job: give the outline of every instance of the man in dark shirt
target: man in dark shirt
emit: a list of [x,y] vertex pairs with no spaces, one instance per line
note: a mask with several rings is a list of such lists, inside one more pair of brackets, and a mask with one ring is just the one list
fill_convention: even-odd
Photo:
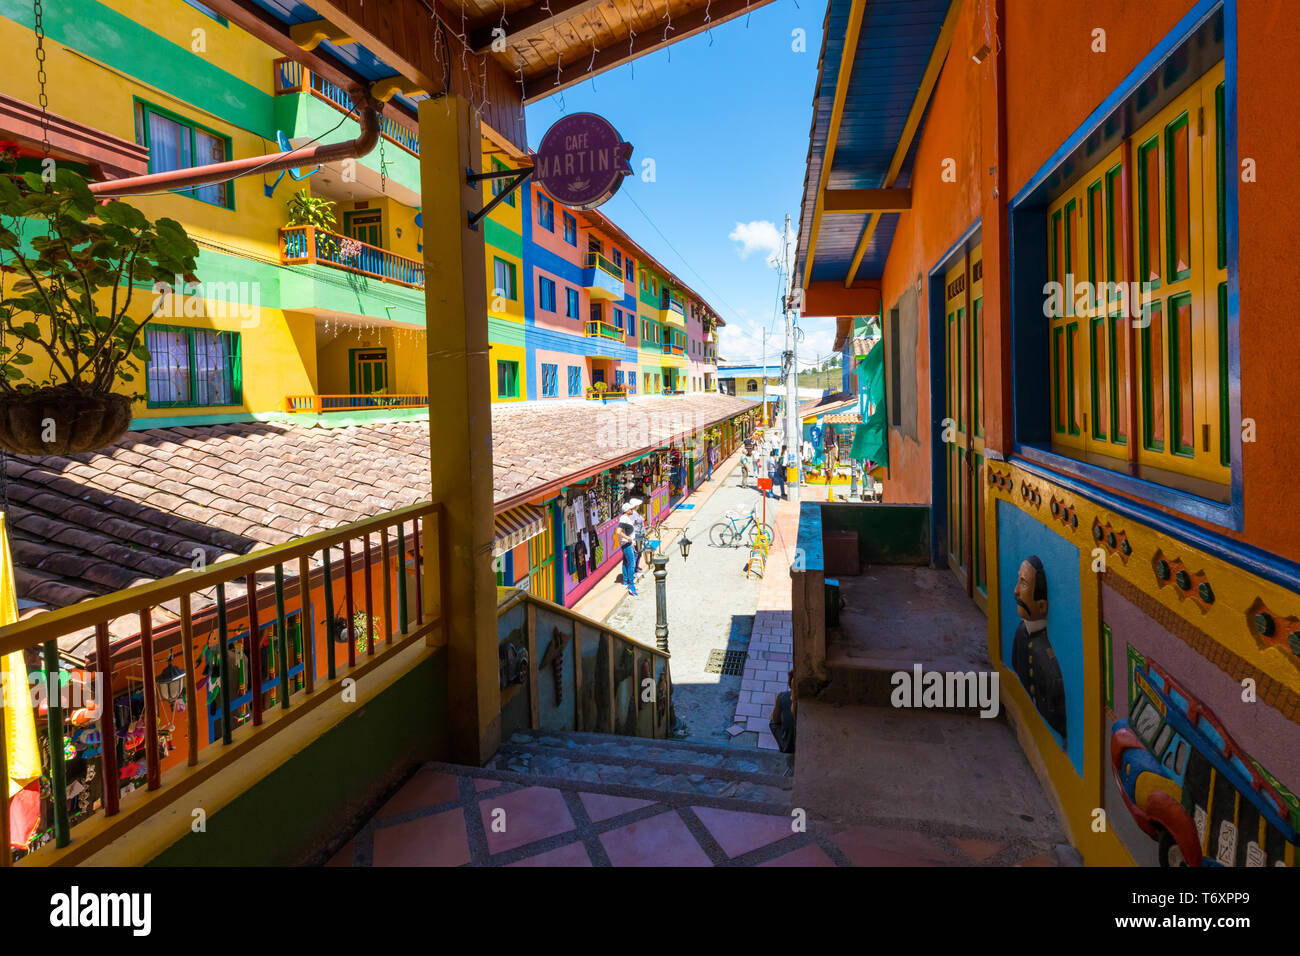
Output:
[[1059,662],[1047,634],[1048,599],[1045,573],[1041,560],[1032,554],[1022,562],[1014,592],[1017,608],[1021,620],[1015,633],[1012,651],[1012,667],[1047,724],[1065,740],[1067,730],[1065,691]]
[[788,680],[789,690],[778,695],[774,703],[774,707],[769,720],[769,727],[778,744],[779,750],[784,753],[795,753],[795,715],[796,705],[793,692],[793,670],[790,670]]

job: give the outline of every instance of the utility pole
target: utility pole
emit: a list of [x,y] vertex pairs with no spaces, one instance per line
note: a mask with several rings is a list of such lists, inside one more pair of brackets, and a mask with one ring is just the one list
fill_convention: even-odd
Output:
[[782,265],[785,272],[785,293],[783,299],[783,309],[785,320],[785,352],[783,358],[787,370],[786,383],[785,441],[797,464],[797,478],[789,493],[790,500],[796,504],[800,502],[800,488],[803,476],[800,436],[801,424],[798,412],[798,383],[797,340],[791,303],[794,279],[791,255],[793,249],[790,216],[787,212],[785,219],[783,242]]
[[767,328],[762,328],[762,353],[763,359],[761,371],[762,419],[767,420],[767,393],[768,383],[766,359],[766,340],[768,333]]

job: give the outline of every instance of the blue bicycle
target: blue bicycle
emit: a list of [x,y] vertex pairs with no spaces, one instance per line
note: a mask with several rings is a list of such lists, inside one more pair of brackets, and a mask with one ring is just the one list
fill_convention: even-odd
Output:
[[756,507],[747,512],[729,509],[724,516],[724,520],[716,523],[710,529],[710,540],[714,547],[734,547],[743,539],[748,547],[754,547],[756,536],[761,532],[769,544],[773,541],[773,530],[770,525],[760,522],[756,515]]

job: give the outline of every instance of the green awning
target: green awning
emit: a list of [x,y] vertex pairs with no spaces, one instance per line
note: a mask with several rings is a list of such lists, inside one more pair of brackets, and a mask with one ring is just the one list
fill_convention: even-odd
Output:
[[882,341],[878,341],[858,366],[859,399],[861,406],[862,423],[857,426],[849,457],[861,461],[870,461],[876,466],[888,465],[887,413],[885,403],[885,389],[883,363],[884,350]]

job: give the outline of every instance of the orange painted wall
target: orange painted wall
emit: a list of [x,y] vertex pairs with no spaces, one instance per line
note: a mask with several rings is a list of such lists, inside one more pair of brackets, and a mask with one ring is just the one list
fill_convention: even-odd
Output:
[[[1239,0],[1238,5],[1238,157],[1256,160],[1258,182],[1238,183],[1242,415],[1256,421],[1258,441],[1243,445],[1244,531],[1236,532],[1205,524],[1216,533],[1242,540],[1300,562],[1300,509],[1294,508],[1297,402],[1294,371],[1300,363],[1300,346],[1293,317],[1295,252],[1300,243],[1296,216],[1277,213],[1300,206],[1300,185],[1295,177],[1294,128],[1278,111],[1278,104],[1289,102],[1300,85],[1300,11],[1286,0]],[[1095,0],[1086,5],[1052,5],[1050,17],[1038,5],[1009,2],[1006,16],[1007,92],[1010,191],[1013,195],[1089,114],[1194,5],[1190,0]],[[1106,28],[1107,53],[1090,53],[1093,28]],[[1080,68],[1063,68],[1067,56]]]

